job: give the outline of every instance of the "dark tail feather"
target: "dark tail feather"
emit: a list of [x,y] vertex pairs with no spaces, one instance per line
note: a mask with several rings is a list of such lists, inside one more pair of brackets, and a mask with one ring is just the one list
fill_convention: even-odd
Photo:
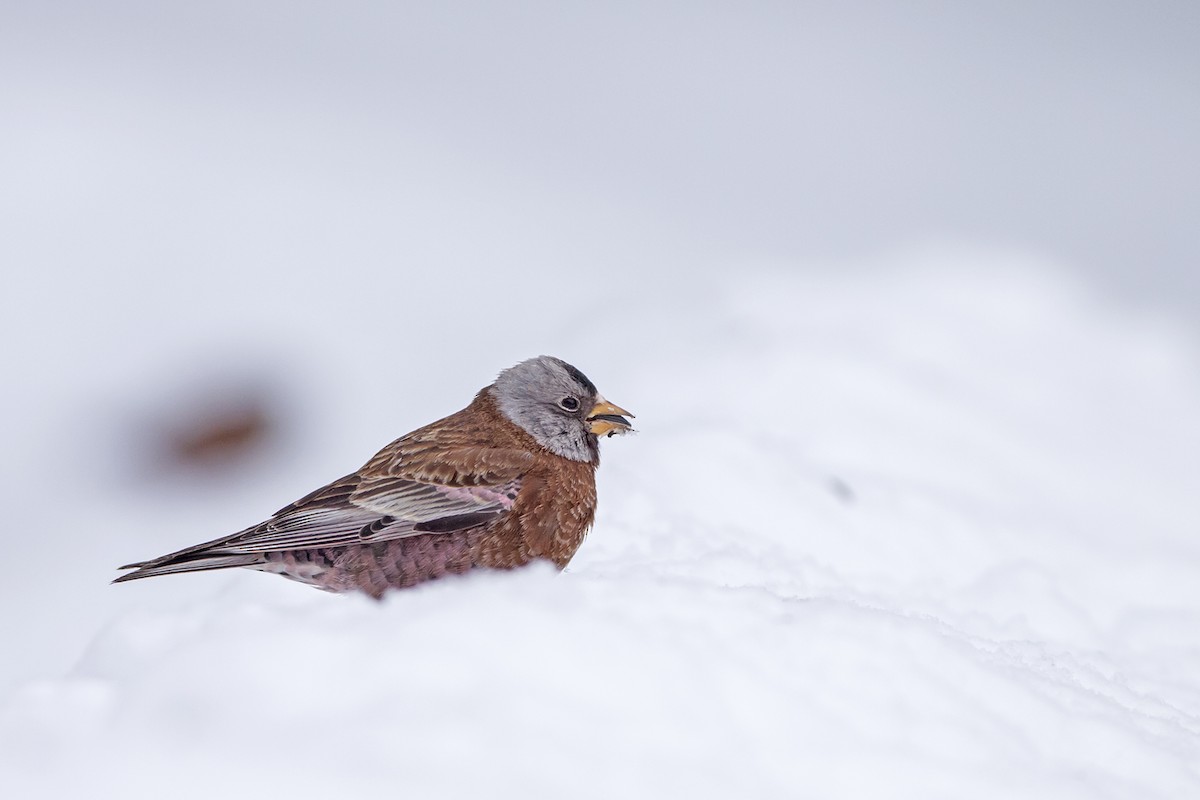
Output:
[[162,575],[250,566],[261,562],[262,558],[261,554],[218,554],[193,554],[189,556],[175,557],[169,556],[159,559],[127,565],[118,569],[134,569],[134,572],[116,578],[112,584]]

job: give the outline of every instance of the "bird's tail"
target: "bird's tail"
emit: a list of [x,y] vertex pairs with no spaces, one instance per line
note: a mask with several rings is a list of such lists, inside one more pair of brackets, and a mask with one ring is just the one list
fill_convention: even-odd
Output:
[[123,570],[130,569],[135,571],[116,578],[112,583],[117,583],[162,575],[250,566],[257,564],[262,560],[261,554],[201,553],[173,554],[149,561],[130,564],[118,568]]

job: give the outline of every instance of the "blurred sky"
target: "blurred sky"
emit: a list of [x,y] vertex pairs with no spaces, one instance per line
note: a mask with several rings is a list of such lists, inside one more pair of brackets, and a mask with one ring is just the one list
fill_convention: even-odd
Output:
[[[735,255],[770,262],[855,258],[915,242],[948,239],[1023,249],[1076,268],[1112,292],[1193,315],[1200,305],[1200,7],[1195,2],[632,3],[5,2],[0,20],[1,253],[11,281],[30,271],[51,270],[101,290],[158,271],[286,270],[295,246],[336,281],[348,266],[520,271],[556,260],[555,240],[592,253],[628,281],[653,275],[673,277]],[[484,242],[491,264],[463,250],[462,241]]]

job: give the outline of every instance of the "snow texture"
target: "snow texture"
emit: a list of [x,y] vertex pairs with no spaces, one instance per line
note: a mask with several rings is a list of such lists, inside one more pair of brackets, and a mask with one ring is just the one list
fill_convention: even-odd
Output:
[[[67,540],[74,558],[54,562],[62,482],[38,485],[47,510],[23,562],[42,567],[8,587],[6,607],[30,625],[20,649],[59,649],[59,669],[16,685],[0,718],[0,769],[18,796],[172,796],[355,795],[398,790],[417,796],[1065,797],[1189,797],[1200,789],[1200,543],[1195,535],[1199,389],[1192,355],[1163,329],[1090,300],[1079,288],[1009,262],[963,280],[928,253],[891,273],[816,281],[778,270],[642,298],[616,313],[599,304],[587,330],[559,329],[541,343],[586,366],[605,393],[637,411],[641,434],[605,443],[597,527],[566,574],[544,569],[450,580],[374,601],[325,595],[265,574],[224,573],[107,587],[110,566],[250,522],[254,512],[189,506],[167,495],[151,513],[93,495],[87,531]],[[464,401],[468,367],[446,358],[441,381],[417,380],[430,403],[448,409]],[[421,422],[398,403],[392,414],[406,426]],[[263,490],[260,511],[289,499]],[[322,465],[330,478],[350,463]]]

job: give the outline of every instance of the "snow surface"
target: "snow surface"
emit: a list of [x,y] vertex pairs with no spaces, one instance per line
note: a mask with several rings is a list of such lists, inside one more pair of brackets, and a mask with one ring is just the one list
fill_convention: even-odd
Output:
[[[1062,277],[1011,257],[925,251],[884,272],[837,278],[761,268],[717,284],[673,287],[614,306],[594,305],[589,326],[560,325],[530,340],[509,329],[521,354],[548,348],[583,365],[609,396],[637,412],[641,434],[605,442],[597,526],[566,574],[543,569],[442,581],[382,602],[331,596],[272,577],[243,571],[106,586],[113,565],[238,527],[366,458],[295,469],[287,481],[261,481],[254,498],[204,507],[169,485],[150,501],[82,485],[90,526],[74,533],[66,564],[50,536],[71,522],[53,506],[63,484],[38,482],[45,506],[20,509],[42,519],[24,562],[55,565],[7,584],[5,606],[21,650],[40,651],[37,678],[18,681],[0,716],[0,771],[19,796],[151,797],[274,794],[308,797],[399,791],[415,796],[1079,797],[1190,797],[1200,789],[1200,543],[1195,534],[1199,391],[1194,354],[1168,327],[1108,307]],[[379,381],[423,386],[419,405],[452,409],[511,358],[479,354],[443,360],[436,381],[398,355]],[[400,429],[425,421],[400,400],[389,407]],[[968,278],[948,267],[969,258],[980,268]]]
[[[5,798],[430,797],[1197,798],[1200,788],[1200,368],[1195,333],[1196,130],[1194,4],[922,7],[757,5],[741,11],[546,4],[507,14],[488,4],[172,4],[125,2],[13,5],[0,26],[0,267],[5,579],[0,587],[0,792]],[[570,568],[451,579],[372,603],[241,570],[108,586],[117,565],[232,532],[360,464],[391,438],[463,406],[500,369],[539,352],[566,357],[638,418],[639,435],[604,442],[597,525]],[[158,469],[145,450],[155,420],[203,413],[206,400],[247,381],[265,386],[281,428],[266,449],[216,475]],[[1193,317],[1173,319],[1117,296],[1114,286],[1172,299]]]

